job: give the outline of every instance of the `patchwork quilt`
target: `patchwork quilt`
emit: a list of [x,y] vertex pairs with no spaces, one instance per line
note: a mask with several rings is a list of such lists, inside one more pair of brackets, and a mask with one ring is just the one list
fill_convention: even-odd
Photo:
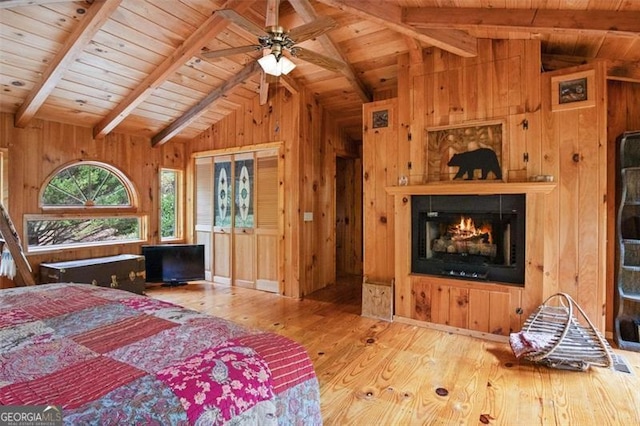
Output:
[[0,405],[57,405],[62,407],[64,423],[72,424],[219,425],[223,424],[246,425],[266,424],[309,425],[321,424],[318,381],[306,351],[297,343],[280,335],[249,329],[232,322],[187,309],[170,303],[119,290],[88,285],[62,283],[0,290]]

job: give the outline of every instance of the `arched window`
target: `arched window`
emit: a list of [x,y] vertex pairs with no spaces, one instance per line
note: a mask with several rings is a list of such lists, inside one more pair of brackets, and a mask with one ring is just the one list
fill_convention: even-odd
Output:
[[131,182],[117,169],[104,163],[83,161],[64,166],[49,177],[41,189],[40,198],[40,206],[46,214],[38,215],[27,215],[26,239],[28,243],[28,251],[34,251],[92,245],[117,244],[129,242],[139,242],[144,239],[146,216],[137,213],[137,199],[136,192]]
[[81,162],[64,167],[54,174],[45,185],[41,193],[40,204],[44,208],[113,207],[111,208],[133,207],[132,196],[133,192],[131,183],[117,170],[103,163],[91,162]]

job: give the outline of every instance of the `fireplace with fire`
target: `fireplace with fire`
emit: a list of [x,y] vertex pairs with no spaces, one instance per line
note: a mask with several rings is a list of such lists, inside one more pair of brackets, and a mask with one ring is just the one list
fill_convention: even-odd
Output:
[[525,194],[510,194],[508,195],[428,195],[412,196],[412,272],[470,280],[498,282],[524,286],[525,233]]

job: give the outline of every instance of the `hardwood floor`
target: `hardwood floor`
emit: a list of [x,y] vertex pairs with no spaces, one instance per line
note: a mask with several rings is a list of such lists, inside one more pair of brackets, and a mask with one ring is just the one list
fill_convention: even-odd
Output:
[[320,383],[323,419],[326,425],[482,425],[640,425],[640,353],[618,351],[633,371],[627,373],[595,367],[584,373],[549,369],[515,359],[508,345],[409,325],[381,321],[360,317],[361,279],[340,279],[338,284],[299,300],[258,291],[203,282],[175,288],[152,287],[147,290],[148,296],[172,302],[249,326],[271,331],[290,337],[306,347],[314,364]]

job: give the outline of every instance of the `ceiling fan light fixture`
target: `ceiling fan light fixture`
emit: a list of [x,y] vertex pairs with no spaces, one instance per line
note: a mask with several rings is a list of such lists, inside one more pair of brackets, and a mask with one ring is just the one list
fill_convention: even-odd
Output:
[[275,76],[286,75],[294,69],[296,65],[290,60],[284,56],[276,57],[276,54],[269,54],[259,59],[258,58],[258,62],[266,74]]

